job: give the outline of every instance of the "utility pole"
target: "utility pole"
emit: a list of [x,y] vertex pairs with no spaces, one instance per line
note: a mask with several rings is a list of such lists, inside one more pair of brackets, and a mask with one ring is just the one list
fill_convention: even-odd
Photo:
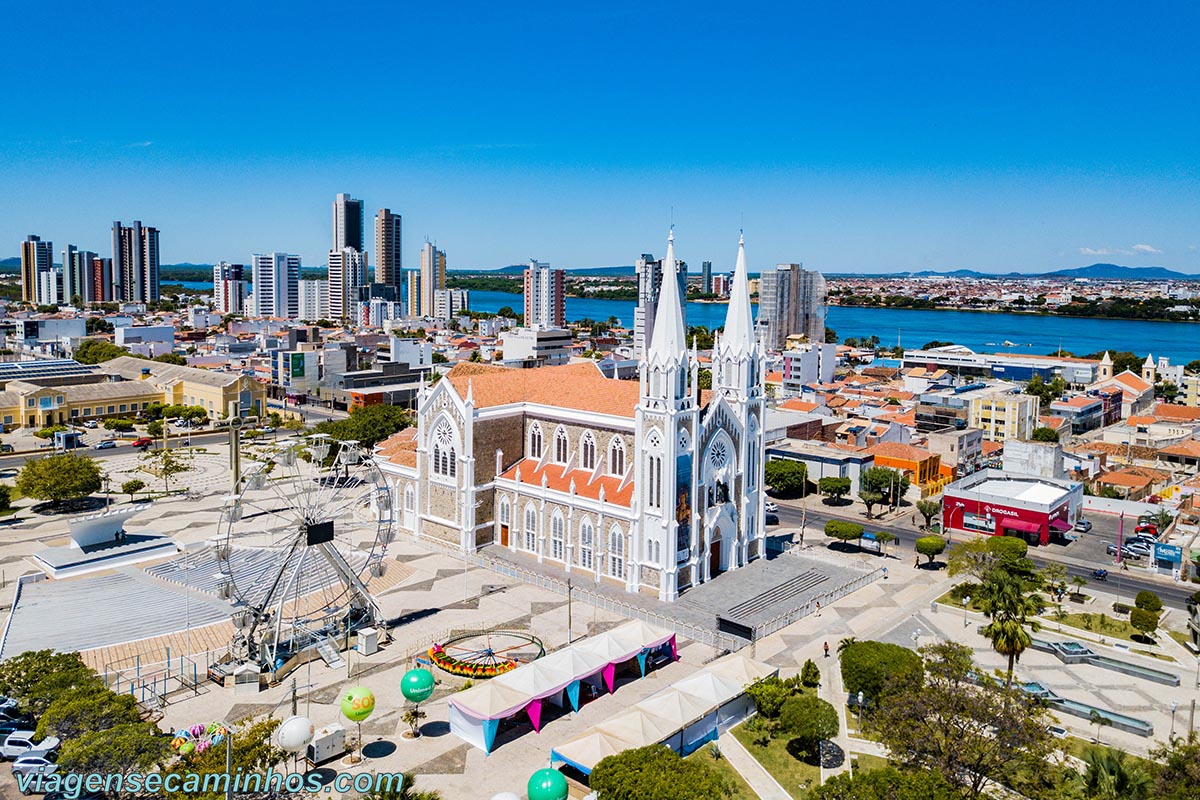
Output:
[[569,575],[566,582],[567,590],[567,643],[572,644],[572,581]]

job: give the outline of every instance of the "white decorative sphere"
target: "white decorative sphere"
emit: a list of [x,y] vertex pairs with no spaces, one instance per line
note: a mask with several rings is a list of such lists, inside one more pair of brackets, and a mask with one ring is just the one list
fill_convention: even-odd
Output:
[[277,744],[284,750],[290,752],[298,752],[304,749],[311,741],[315,732],[315,726],[311,720],[302,716],[290,716],[281,723],[276,733]]

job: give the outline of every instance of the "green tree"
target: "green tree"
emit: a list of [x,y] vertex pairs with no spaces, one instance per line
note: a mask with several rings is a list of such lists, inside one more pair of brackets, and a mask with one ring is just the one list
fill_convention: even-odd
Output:
[[866,515],[869,520],[872,516],[874,507],[883,502],[884,496],[879,492],[863,489],[858,492],[858,496],[863,502],[866,507]]
[[101,472],[98,465],[93,459],[72,453],[65,453],[28,460],[17,477],[16,484],[19,491],[26,496],[49,501],[56,506],[65,501],[85,497],[99,490],[102,484]]
[[775,494],[784,497],[792,497],[801,493],[806,483],[806,468],[803,463],[787,459],[768,460],[764,468],[764,480],[772,489]]
[[917,553],[924,556],[929,560],[926,562],[932,564],[935,558],[943,552],[946,548],[946,540],[940,536],[926,536],[918,538],[915,542],[915,549]]
[[169,492],[169,482],[172,477],[192,470],[193,466],[190,461],[179,454],[177,450],[167,449],[151,449],[142,454],[143,469],[163,480],[165,491]]
[[1084,784],[1089,800],[1142,800],[1149,797],[1160,797],[1150,793],[1154,783],[1153,777],[1127,757],[1125,752],[1111,748],[1089,747],[1084,752],[1085,769]]
[[839,720],[837,710],[829,703],[811,694],[801,694],[786,701],[781,711],[779,733],[791,737],[789,751],[795,750],[809,758],[816,756],[821,741],[836,736],[839,729]]
[[1136,608],[1156,613],[1160,612],[1163,608],[1163,604],[1159,596],[1152,591],[1148,590],[1140,590],[1135,597],[1135,604]]
[[1044,610],[1045,606],[1042,596],[1028,590],[1026,583],[1016,576],[1002,569],[992,571],[982,585],[980,592],[980,608],[990,621],[982,630],[983,635],[990,640],[994,651],[1008,658],[1006,681],[1006,687],[1011,687],[1014,665],[1022,653],[1032,645],[1030,631],[1039,631],[1040,625],[1034,618]]
[[822,495],[832,497],[836,501],[849,494],[852,488],[851,478],[823,477],[818,480],[818,489]]
[[130,496],[130,502],[133,502],[135,494],[145,488],[145,482],[139,479],[132,479],[122,483],[120,491]]
[[147,433],[150,437],[157,438],[162,437],[164,430],[164,423],[160,420],[156,419],[149,422],[147,426]]
[[77,652],[56,652],[48,650],[27,651],[0,661],[0,694],[19,700],[21,710],[37,717],[43,714],[56,697],[73,688],[98,681],[93,671],[82,660]]
[[38,722],[37,729],[38,739],[54,734],[62,740],[74,739],[88,732],[106,730],[116,725],[141,722],[137,703],[132,695],[113,693],[98,681],[86,683],[62,694],[51,703]]
[[1142,608],[1133,608],[1130,612],[1129,620],[1131,625],[1148,637],[1152,637],[1157,629],[1159,617],[1158,613]]
[[432,353],[432,364],[441,364],[448,363],[449,359],[443,354],[436,351]]
[[[255,720],[242,720],[233,727],[231,747],[233,773],[261,773],[283,761],[287,754],[273,744],[273,735],[280,721],[269,717]],[[200,791],[205,775],[226,775],[226,749],[222,746],[210,748],[201,753],[194,753],[171,764],[164,772],[178,774],[186,778],[193,773],[199,777],[201,782],[195,789],[188,790],[185,785],[179,792],[164,793],[165,800],[225,800],[224,784],[220,784],[218,788]]]
[[174,365],[183,366],[187,366],[187,360],[184,356],[171,352],[173,353],[164,353],[157,356],[152,359],[153,361],[163,363]]
[[998,683],[973,663],[970,647],[947,641],[921,649],[925,678],[922,684],[899,683],[893,694],[864,718],[864,731],[884,745],[898,766],[920,771],[928,771],[958,783],[962,798],[980,798],[991,790],[991,781],[1018,786],[1022,776],[1041,772],[1051,751],[1047,710],[1037,699]]
[[715,768],[702,760],[685,760],[667,746],[656,744],[621,752],[601,759],[589,776],[590,788],[605,800],[707,800],[732,796],[733,790]]
[[1191,730],[1186,736],[1176,736],[1171,738],[1169,742],[1160,744],[1149,752],[1151,759],[1159,765],[1153,777],[1154,783],[1152,795],[1156,800],[1193,800],[1200,795],[1200,735]]
[[859,540],[861,545],[861,538],[864,532],[863,526],[856,523],[838,520],[829,520],[825,523],[824,530],[825,535],[842,542],[847,542]]
[[698,387],[702,390],[710,390],[712,387],[712,371],[708,369],[702,369],[697,372]]
[[940,775],[923,771],[902,771],[889,766],[884,768],[866,771],[857,770],[852,775],[848,772],[832,776],[824,784],[809,791],[806,797],[810,800],[958,800],[960,794]]
[[321,422],[313,428],[313,433],[325,433],[336,439],[345,441],[350,440],[358,441],[364,448],[370,448],[397,432],[413,425],[411,413],[399,406],[383,405],[374,405],[357,408],[345,419]]
[[1055,430],[1049,427],[1042,426],[1034,429],[1030,435],[1030,439],[1035,442],[1058,443],[1060,439],[1059,433]]
[[904,497],[910,487],[910,480],[906,474],[898,470],[886,467],[872,467],[861,473],[860,482],[863,488],[881,494],[889,505],[899,505],[899,499]]
[[0,485],[0,511],[4,511],[11,508],[11,487],[7,485]]
[[98,364],[115,358],[131,355],[128,351],[110,342],[97,339],[83,339],[75,349],[73,356],[76,361],[85,364]]
[[1031,583],[1037,583],[1037,570],[1033,562],[1027,557],[1028,545],[1018,537],[984,536],[956,546],[948,558],[948,573],[952,578],[964,574],[972,576],[978,582],[982,583],[994,569],[1002,569]]
[[117,774],[126,775],[135,772],[145,774],[166,761],[171,752],[169,740],[161,735],[153,724],[142,722],[128,722],[113,726],[105,730],[89,731],[64,743],[61,749],[58,764],[61,771],[73,773]]
[[90,336],[99,334],[114,333],[114,325],[102,316],[89,316],[86,320],[85,327],[86,335]]
[[874,641],[844,640],[839,646],[838,654],[842,679],[846,691],[853,695],[861,691],[866,699],[876,702],[906,685],[914,684],[919,686],[922,681],[922,661],[917,653],[898,645]]
[[940,501],[929,499],[922,499],[917,501],[915,505],[918,512],[924,519],[926,528],[930,525],[933,518],[941,512],[941,505]]
[[802,667],[800,674],[800,678],[803,685],[809,687],[814,687],[820,684],[820,670],[816,664],[812,659],[807,659]]
[[774,720],[778,717],[783,706],[786,701],[801,691],[799,680],[791,679],[782,679],[777,676],[770,676],[754,682],[746,688],[746,693],[754,701],[758,714],[765,719]]
[[106,430],[110,430],[120,432],[128,432],[133,430],[135,426],[133,420],[121,418],[108,418],[103,421],[103,426]]

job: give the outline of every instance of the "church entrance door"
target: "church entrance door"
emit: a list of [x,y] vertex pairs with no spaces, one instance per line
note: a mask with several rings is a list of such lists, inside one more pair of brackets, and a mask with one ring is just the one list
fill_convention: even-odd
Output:
[[509,547],[509,525],[500,525],[500,545],[503,547]]
[[714,538],[710,545],[709,552],[709,579],[715,577],[721,573],[721,540],[718,535],[714,535]]

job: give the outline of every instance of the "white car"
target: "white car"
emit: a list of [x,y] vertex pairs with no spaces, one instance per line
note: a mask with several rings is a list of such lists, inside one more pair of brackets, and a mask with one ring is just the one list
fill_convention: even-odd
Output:
[[778,506],[775,502],[771,501],[765,501],[764,506],[765,511],[770,512],[778,512]]
[[12,760],[34,751],[53,751],[59,747],[60,742],[57,737],[50,736],[40,741],[36,741],[36,732],[32,730],[19,730],[11,733],[0,747],[0,756],[7,760]]
[[[56,763],[58,755],[56,750],[36,750],[17,758],[13,765],[12,770],[14,776],[31,775],[39,775],[46,776],[56,772],[58,768]],[[37,779],[33,780],[33,789],[37,791]]]

